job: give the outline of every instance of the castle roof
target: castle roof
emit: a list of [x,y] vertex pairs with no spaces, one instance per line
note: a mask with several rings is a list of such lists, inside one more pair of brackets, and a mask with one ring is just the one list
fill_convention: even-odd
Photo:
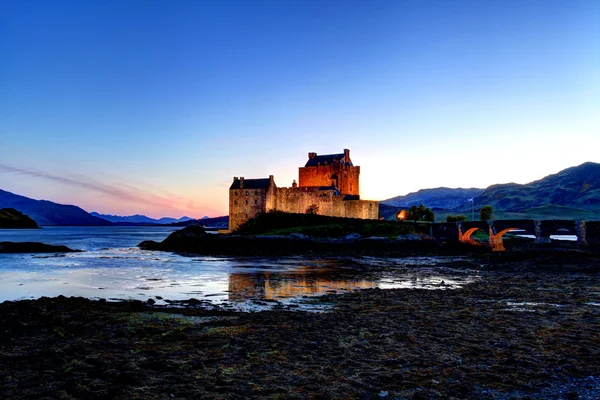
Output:
[[335,162],[341,162],[350,166],[353,166],[351,161],[346,163],[344,152],[339,154],[315,155],[309,159],[304,167],[312,167],[320,165],[331,164]]
[[229,189],[231,190],[236,189],[242,189],[242,185],[241,182],[243,182],[243,189],[264,189],[268,188],[271,181],[271,178],[253,179],[246,179],[243,178],[239,179],[235,179]]

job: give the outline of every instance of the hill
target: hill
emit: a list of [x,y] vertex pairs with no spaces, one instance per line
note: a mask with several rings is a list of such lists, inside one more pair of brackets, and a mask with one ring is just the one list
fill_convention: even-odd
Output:
[[416,206],[423,205],[430,208],[453,209],[468,203],[469,199],[473,198],[482,194],[485,189],[471,188],[456,188],[438,187],[440,188],[422,189],[416,192],[413,192],[403,196],[399,196],[381,201],[382,204],[400,208],[409,208],[414,205]]
[[56,225],[79,226],[100,226],[111,225],[110,222],[100,218],[94,217],[79,207],[71,205],[64,205],[45,200],[37,200],[11,193],[0,189],[0,208],[13,208],[27,215],[39,225]]
[[101,218],[114,223],[123,223],[146,224],[171,224],[175,223],[189,221],[194,219],[186,216],[178,219],[175,218],[165,217],[158,219],[151,218],[144,215],[137,214],[130,216],[122,216],[106,214],[101,214],[96,212],[92,212],[89,214],[95,217]]
[[[513,183],[493,185],[487,188],[482,194],[475,198],[475,209],[488,204],[493,206],[496,214],[505,218],[527,217],[550,218],[573,218],[596,219],[600,218],[600,164],[588,162],[581,165],[569,168],[524,185]],[[468,212],[469,205],[460,209]]]
[[32,219],[28,216],[12,208],[4,208],[0,210],[0,228],[39,228],[38,224]]
[[229,222],[229,216],[228,216],[212,217],[214,218],[205,217],[195,220],[191,220],[175,223],[175,225],[180,226],[196,226],[217,227],[227,229]]

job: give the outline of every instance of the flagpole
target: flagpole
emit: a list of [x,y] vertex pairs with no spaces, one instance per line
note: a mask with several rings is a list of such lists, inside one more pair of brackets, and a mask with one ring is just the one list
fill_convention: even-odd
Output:
[[469,200],[472,204],[472,220],[474,223],[474,198],[470,198]]

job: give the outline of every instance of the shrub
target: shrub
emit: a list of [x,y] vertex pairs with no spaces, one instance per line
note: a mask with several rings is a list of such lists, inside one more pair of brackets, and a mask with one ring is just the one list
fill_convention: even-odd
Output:
[[462,222],[467,221],[467,219],[466,215],[448,215],[446,218],[446,222]]
[[487,221],[493,219],[493,208],[491,205],[487,205],[483,207],[482,207],[480,211],[480,220],[483,221]]

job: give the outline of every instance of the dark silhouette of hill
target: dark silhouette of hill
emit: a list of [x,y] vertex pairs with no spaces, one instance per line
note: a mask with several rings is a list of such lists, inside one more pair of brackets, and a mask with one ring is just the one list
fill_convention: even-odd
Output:
[[4,208],[0,210],[0,228],[39,228],[38,224],[32,219],[28,216],[12,208]]
[[5,191],[0,189],[0,207],[5,208],[13,208],[27,215],[40,225],[56,225],[79,226],[99,226],[112,225],[111,222],[93,216],[88,213],[79,207],[71,205],[64,205],[45,200],[37,200]]

